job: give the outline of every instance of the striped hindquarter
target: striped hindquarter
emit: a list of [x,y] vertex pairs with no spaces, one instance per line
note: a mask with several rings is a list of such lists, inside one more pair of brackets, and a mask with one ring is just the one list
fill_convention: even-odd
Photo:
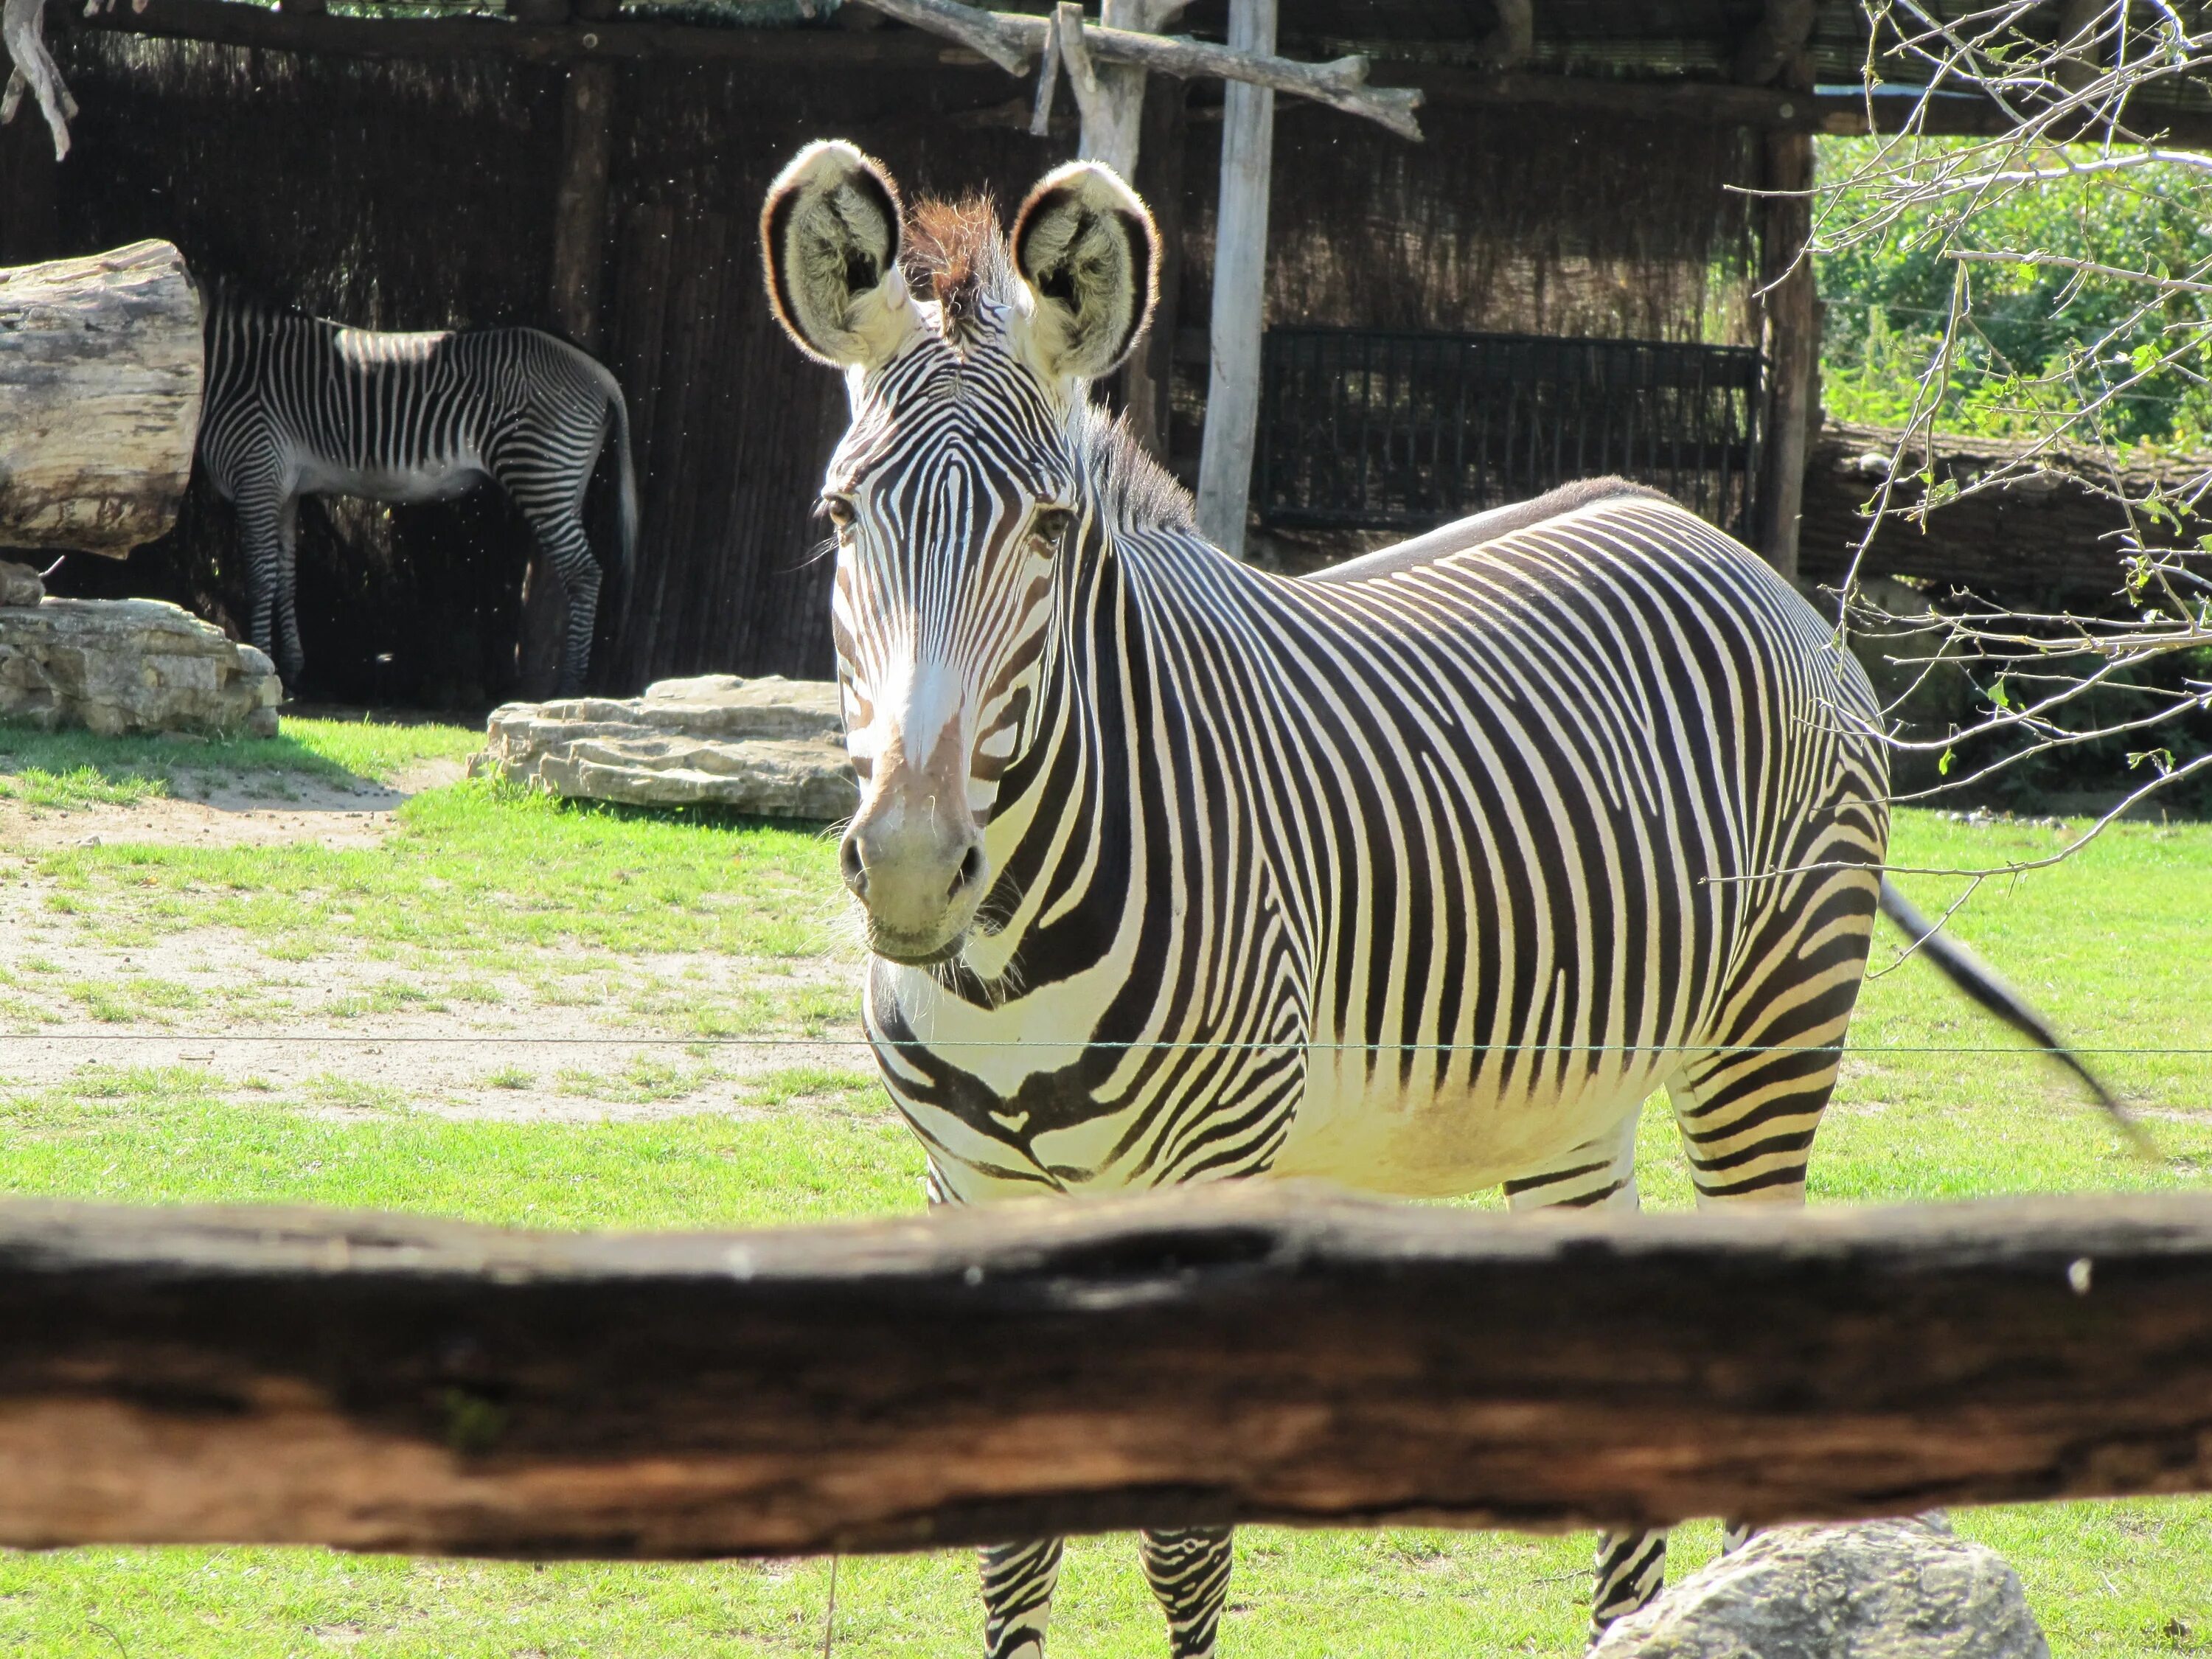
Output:
[[236,505],[251,594],[251,636],[294,682],[305,664],[296,623],[295,522],[299,495],[337,493],[394,503],[445,498],[492,480],[514,500],[566,591],[562,688],[579,689],[588,659],[603,571],[582,526],[584,495],[605,444],[614,441],[621,525],[614,566],[626,566],[635,534],[635,506],[624,400],[612,374],[585,353],[552,336],[525,327],[406,334],[360,331],[300,313],[247,305],[218,289],[208,307],[206,382],[198,455],[219,493]]

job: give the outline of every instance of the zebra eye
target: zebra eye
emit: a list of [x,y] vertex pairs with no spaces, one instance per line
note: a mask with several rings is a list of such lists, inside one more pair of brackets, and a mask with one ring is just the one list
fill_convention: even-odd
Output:
[[824,496],[821,501],[820,509],[839,532],[849,529],[855,520],[856,515],[852,503],[844,498],[835,496]]
[[1032,514],[1031,534],[1048,544],[1057,545],[1074,523],[1074,514],[1068,509],[1053,507],[1041,507]]

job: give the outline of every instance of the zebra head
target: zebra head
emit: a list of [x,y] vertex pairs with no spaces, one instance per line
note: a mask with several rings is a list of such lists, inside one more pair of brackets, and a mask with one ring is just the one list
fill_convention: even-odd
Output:
[[1157,235],[1143,204],[1110,170],[1087,163],[1062,167],[1038,182],[1006,236],[983,204],[923,205],[908,222],[889,173],[849,144],[828,142],[804,149],[772,186],[762,217],[766,276],[775,311],[803,351],[845,371],[853,422],[830,462],[822,501],[838,541],[833,619],[849,753],[861,785],[861,804],[840,847],[844,879],[866,909],[872,950],[914,965],[946,960],[961,951],[995,872],[987,837],[1002,776],[1034,733],[1056,574],[1098,537],[1086,495],[1082,439],[1097,422],[1086,388],[1126,357],[1146,322],[1156,289]]

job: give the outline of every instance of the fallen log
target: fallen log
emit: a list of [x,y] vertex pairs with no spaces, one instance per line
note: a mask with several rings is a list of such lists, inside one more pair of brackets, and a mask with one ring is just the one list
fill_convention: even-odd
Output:
[[1335,1526],[1649,1524],[1723,1513],[1751,1521],[1861,1516],[1947,1504],[2212,1489],[2212,1196],[2003,1201],[1880,1210],[1515,1217],[1379,1205],[1291,1187],[1056,1202],[909,1220],[734,1235],[575,1236],[302,1210],[146,1210],[11,1200],[0,1218],[0,1544],[250,1540],[446,1553],[658,1557],[917,1548],[1006,1536],[1237,1519]]
[[199,304],[175,246],[151,240],[89,257],[0,270],[0,546],[95,553],[119,558],[172,527],[189,480],[201,401],[203,345]]

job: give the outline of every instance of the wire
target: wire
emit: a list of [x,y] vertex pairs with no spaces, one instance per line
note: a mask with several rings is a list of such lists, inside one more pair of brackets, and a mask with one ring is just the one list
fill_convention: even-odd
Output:
[[[1768,1053],[1835,1053],[1832,1044],[1580,1043],[1420,1043],[1167,1040],[1097,1041],[1031,1039],[892,1040],[878,1043],[864,1037],[781,1037],[571,1036],[507,1037],[493,1031],[453,1035],[345,1033],[265,1035],[157,1032],[145,1033],[46,1031],[0,1035],[0,1042],[358,1045],[414,1044],[514,1048],[551,1046],[799,1048],[845,1048],[935,1050],[951,1048],[1091,1048],[1156,1051],[1378,1053],[1509,1053],[1746,1054]],[[1851,1056],[1888,1054],[1979,1055],[2035,1054],[2045,1051],[2030,1045],[1844,1045],[1842,1051]],[[2069,1044],[2075,1055],[2212,1057],[2212,1046]]]

